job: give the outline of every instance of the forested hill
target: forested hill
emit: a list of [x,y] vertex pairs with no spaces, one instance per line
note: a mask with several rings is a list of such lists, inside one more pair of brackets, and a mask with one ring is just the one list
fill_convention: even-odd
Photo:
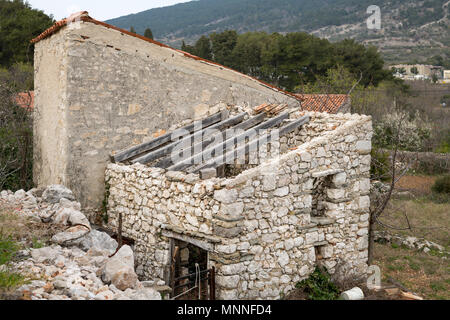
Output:
[[[411,59],[427,58],[437,54],[450,54],[449,0],[432,0],[416,1],[394,0],[198,0],[167,7],[154,9],[131,15],[120,17],[106,22],[126,29],[135,28],[138,33],[143,34],[146,28],[151,28],[156,39],[173,46],[180,47],[182,39],[190,44],[202,35],[229,30],[235,30],[240,33],[249,31],[284,32],[305,31],[334,41],[350,37],[362,42],[370,43],[378,46],[389,60],[405,59],[405,54]],[[366,12],[370,5],[379,5],[382,13],[382,31],[367,30],[366,20],[369,16]]]

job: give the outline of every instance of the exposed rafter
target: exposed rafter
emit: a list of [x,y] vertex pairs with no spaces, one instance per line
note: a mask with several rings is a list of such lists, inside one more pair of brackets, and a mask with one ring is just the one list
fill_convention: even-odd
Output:
[[267,121],[262,123],[243,132],[236,132],[236,134],[228,139],[222,143],[208,148],[202,152],[195,155],[187,159],[181,161],[175,164],[168,168],[169,171],[181,171],[192,166],[196,164],[202,163],[205,158],[209,158],[214,157],[217,152],[223,153],[232,148],[234,149],[236,145],[242,141],[253,139],[254,137],[258,135],[259,131],[271,128],[277,126],[285,120],[289,118],[289,113],[284,113],[279,116],[272,118]]
[[[195,129],[200,123],[196,122],[179,129],[172,133],[168,133],[150,141],[144,143],[122,151],[115,155],[110,156],[113,162],[122,162],[127,161],[139,155],[152,150],[161,146],[171,141],[172,137],[178,133],[188,132],[193,133]],[[226,112],[220,112],[202,120],[201,121],[201,127],[206,128],[218,122],[227,118],[229,114]]]

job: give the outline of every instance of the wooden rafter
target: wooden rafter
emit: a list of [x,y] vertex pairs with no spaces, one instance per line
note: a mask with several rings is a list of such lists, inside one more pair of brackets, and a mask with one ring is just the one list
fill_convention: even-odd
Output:
[[216,153],[216,151],[222,151],[222,153],[232,148],[234,149],[237,144],[242,141],[247,139],[249,140],[257,136],[259,131],[277,126],[285,120],[289,118],[289,113],[284,113],[284,114],[268,120],[254,127],[248,129],[243,132],[237,132],[236,134],[220,144],[212,146],[208,148],[200,153],[196,154],[189,158],[181,161],[175,164],[168,168],[169,171],[180,171],[196,165],[202,162],[206,155],[210,156],[214,156]]
[[[159,147],[171,141],[172,137],[178,133],[176,132],[184,132],[188,131],[190,133],[194,132],[195,128],[198,124],[198,122],[186,126],[177,130],[172,133],[168,133],[150,141],[144,143],[125,150],[115,155],[111,156],[112,162],[122,162],[127,161],[145,152],[147,152]],[[201,122],[202,127],[205,128],[225,119],[228,117],[228,111],[226,112],[220,112],[204,119]]]
[[[197,150],[203,150],[206,148],[210,148],[218,144],[213,142],[218,141],[223,141],[226,137],[226,130],[208,137],[203,137],[202,141],[190,146],[189,150],[185,149],[188,154],[193,154]],[[264,121],[266,114],[262,114],[251,118],[246,121],[240,123],[229,129],[234,131],[239,130],[246,130],[255,126]],[[155,166],[161,168],[165,169],[173,165],[174,165],[173,160],[171,155],[169,155],[159,161]]]
[[179,146],[187,145],[192,146],[196,141],[200,141],[203,139],[203,135],[214,130],[223,130],[238,123],[241,123],[248,114],[246,113],[242,113],[232,118],[227,119],[207,128],[203,128],[193,133],[188,136],[181,139],[173,142],[161,148],[151,152],[131,161],[133,163],[137,163],[146,164],[168,155]]
[[206,163],[199,166],[192,170],[187,170],[190,172],[196,173],[202,170],[210,168],[217,168],[225,164],[228,159],[237,159],[238,155],[243,154],[247,155],[251,150],[255,150],[261,143],[270,143],[274,138],[278,138],[286,135],[300,127],[310,121],[310,117],[306,116],[291,123],[281,128],[277,134],[272,132],[267,136],[263,136],[250,141],[243,146],[230,151],[225,154],[210,160]]

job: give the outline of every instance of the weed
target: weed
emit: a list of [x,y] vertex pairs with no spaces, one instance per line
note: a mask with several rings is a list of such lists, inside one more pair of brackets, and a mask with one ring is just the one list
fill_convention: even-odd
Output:
[[2,265],[6,264],[13,259],[16,253],[19,249],[19,247],[9,236],[8,238],[4,237],[1,231],[0,232],[0,265]]
[[409,264],[410,268],[415,271],[419,271],[421,268],[419,264],[415,262],[410,261]]
[[450,194],[450,175],[446,175],[437,179],[435,183],[432,188],[433,191],[440,194]]
[[0,273],[0,289],[9,289],[21,286],[22,285],[27,283],[28,281],[21,275],[20,274],[7,271],[3,271],[1,272]]
[[44,243],[43,243],[35,237],[33,237],[32,242],[32,248],[35,249],[39,249],[44,247]]
[[322,271],[318,266],[309,278],[298,283],[297,282],[296,288],[304,290],[308,295],[308,299],[313,300],[337,300],[339,296],[339,290],[337,286],[332,282],[330,276],[326,271]]
[[430,288],[434,291],[436,292],[439,291],[444,291],[446,290],[446,286],[441,282],[433,282],[430,284]]

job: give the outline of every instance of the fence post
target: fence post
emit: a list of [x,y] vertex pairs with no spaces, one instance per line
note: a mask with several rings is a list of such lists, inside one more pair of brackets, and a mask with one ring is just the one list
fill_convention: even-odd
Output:
[[210,300],[216,300],[215,289],[215,267],[213,266],[210,271]]

